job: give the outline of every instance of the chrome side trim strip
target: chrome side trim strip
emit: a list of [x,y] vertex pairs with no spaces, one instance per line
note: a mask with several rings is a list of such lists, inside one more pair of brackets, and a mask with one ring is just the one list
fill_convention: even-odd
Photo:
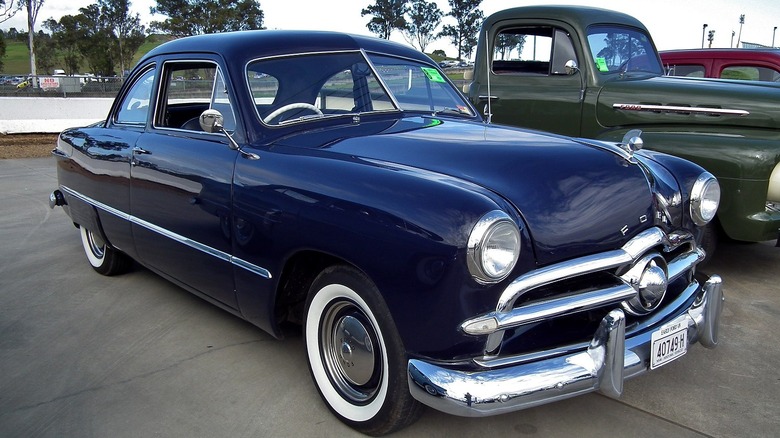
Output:
[[82,201],[113,215],[180,243],[238,267],[242,268],[267,279],[272,279],[271,273],[266,269],[243,260],[225,252],[201,243],[136,217],[86,196],[66,186],[61,186],[61,190]]
[[119,210],[97,201],[82,194],[73,190],[66,186],[60,186],[61,190],[82,201],[107,212],[118,217],[129,221],[131,216],[130,215]]
[[256,265],[250,263],[242,259],[235,257],[231,257],[231,263],[238,267],[239,267],[256,274],[267,279],[271,279],[272,277],[271,273],[266,269]]
[[676,113],[680,114],[713,115],[724,115],[745,116],[750,114],[748,111],[735,109],[708,108],[702,107],[693,107],[662,105],[636,104],[621,103],[612,104],[614,109],[628,111],[657,112]]

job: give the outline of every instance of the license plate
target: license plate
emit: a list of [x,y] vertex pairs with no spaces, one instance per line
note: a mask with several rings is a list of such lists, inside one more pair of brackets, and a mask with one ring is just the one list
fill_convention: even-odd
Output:
[[687,351],[688,342],[687,339],[687,330],[688,326],[686,318],[681,318],[677,320],[665,325],[653,333],[651,339],[651,359],[650,368],[654,369],[664,365],[684,355]]

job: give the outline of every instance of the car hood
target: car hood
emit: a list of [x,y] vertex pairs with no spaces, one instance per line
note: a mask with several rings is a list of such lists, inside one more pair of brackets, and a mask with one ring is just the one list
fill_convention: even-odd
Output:
[[311,147],[384,165],[416,168],[461,179],[480,186],[499,195],[516,206],[525,221],[537,251],[538,262],[547,263],[570,257],[619,247],[630,237],[650,225],[646,218],[652,218],[653,198],[646,176],[639,166],[630,164],[616,154],[598,147],[581,144],[570,139],[511,128],[423,117],[413,117],[391,122],[375,122],[294,134],[278,140],[277,144],[298,147]]
[[[659,77],[636,76],[620,78],[606,82],[598,93],[597,118],[600,125],[608,127],[627,126],[641,127],[646,124],[686,125],[699,124],[709,126],[717,125],[753,127],[775,129],[780,125],[780,108],[776,105],[780,98],[780,88],[733,81],[722,81],[710,79],[684,78],[663,76]],[[707,112],[711,109],[728,111],[720,114]],[[693,111],[685,111],[688,107]]]

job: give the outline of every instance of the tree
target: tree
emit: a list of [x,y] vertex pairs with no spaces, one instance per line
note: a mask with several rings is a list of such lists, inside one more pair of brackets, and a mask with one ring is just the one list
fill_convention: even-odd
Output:
[[404,17],[409,9],[407,4],[409,0],[376,0],[375,4],[362,9],[361,16],[372,15],[371,19],[366,25],[369,31],[385,39],[389,39],[391,34],[394,29],[403,30],[406,26],[406,21]]
[[51,18],[45,21],[43,26],[51,32],[53,42],[56,48],[58,53],[62,58],[64,71],[70,75],[78,73],[82,57],[82,55],[79,50],[79,44],[80,36],[77,18],[71,15],[67,15],[60,18],[59,22]]
[[0,23],[1,23],[11,18],[21,9],[23,5],[21,1],[9,0],[0,0]]
[[28,35],[28,44],[30,56],[30,71],[33,81],[34,86],[37,87],[35,52],[34,41],[34,36],[35,32],[34,29],[38,14],[45,0],[19,0],[26,8],[27,13]]
[[449,37],[453,45],[457,47],[458,53],[457,58],[461,60],[463,54],[470,55],[474,47],[477,43],[477,35],[484,16],[483,12],[477,8],[483,0],[448,0],[451,10],[446,15],[454,18],[457,25],[445,25],[440,35],[442,36]]
[[495,44],[495,50],[500,56],[500,60],[511,59],[511,52],[517,49],[518,57],[522,50],[527,36],[508,32],[504,32],[499,34]]
[[120,65],[120,71],[123,75],[127,68],[131,62],[136,50],[143,44],[145,27],[140,24],[140,14],[130,15],[129,10],[131,3],[129,0],[98,0],[101,15],[103,16],[108,27],[112,32],[116,38],[117,47],[116,51],[118,60]]
[[4,68],[3,59],[6,53],[6,46],[4,38],[4,36],[0,31],[0,72],[2,72]]
[[114,43],[115,36],[111,30],[106,19],[101,13],[97,4],[93,4],[79,9],[80,14],[74,17],[76,21],[75,25],[78,38],[78,49],[86,62],[90,71],[94,74],[100,76],[109,76],[114,75],[115,56]]
[[152,14],[160,14],[168,16],[167,20],[152,22],[151,27],[155,30],[170,34],[176,37],[241,30],[263,29],[264,14],[256,0],[239,0],[231,2],[222,2],[218,0],[157,0],[157,7],[151,8]]
[[36,69],[42,74],[52,74],[56,64],[56,48],[51,36],[41,31],[39,31],[36,36]]
[[427,45],[440,37],[436,33],[436,28],[440,25],[443,14],[435,3],[429,3],[425,0],[412,0],[412,4],[408,11],[408,17],[406,26],[403,30],[404,37],[412,46],[416,43],[420,50],[424,52]]

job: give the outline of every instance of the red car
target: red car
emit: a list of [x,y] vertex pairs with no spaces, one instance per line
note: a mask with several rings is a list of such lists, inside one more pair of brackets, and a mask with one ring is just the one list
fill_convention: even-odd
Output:
[[776,82],[780,82],[780,50],[776,49],[692,49],[688,50],[660,51],[661,60],[669,75],[674,76],[699,77]]

